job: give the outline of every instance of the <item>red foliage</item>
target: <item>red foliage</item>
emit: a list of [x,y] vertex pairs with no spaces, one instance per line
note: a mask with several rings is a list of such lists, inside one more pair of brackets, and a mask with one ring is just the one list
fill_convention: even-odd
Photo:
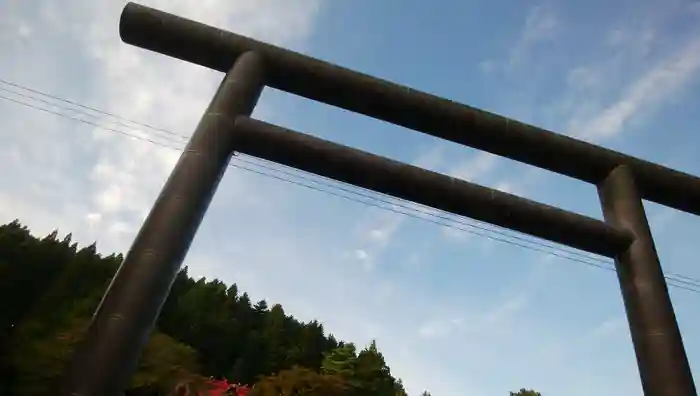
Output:
[[210,380],[209,382],[210,390],[206,391],[198,396],[245,396],[249,391],[251,389],[244,385],[239,385],[231,384],[226,380]]

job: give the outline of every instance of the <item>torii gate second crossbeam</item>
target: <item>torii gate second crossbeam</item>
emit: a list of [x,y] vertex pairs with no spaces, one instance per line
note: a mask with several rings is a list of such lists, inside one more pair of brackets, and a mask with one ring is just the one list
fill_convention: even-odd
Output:
[[[124,42],[227,73],[134,241],[95,314],[91,326],[69,365],[62,393],[67,396],[119,396],[129,380],[175,278],[232,154],[237,151],[317,174],[602,255],[614,257],[645,396],[697,396],[682,339],[642,203],[643,198],[700,216],[700,178],[684,173],[363,74],[258,41],[130,2],[121,15],[120,33]],[[582,180],[597,185],[605,222],[330,142],[251,118],[252,112],[265,85],[271,87]]]

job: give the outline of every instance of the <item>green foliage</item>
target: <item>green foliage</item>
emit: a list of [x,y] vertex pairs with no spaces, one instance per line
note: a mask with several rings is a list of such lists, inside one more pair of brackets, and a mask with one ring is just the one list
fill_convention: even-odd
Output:
[[157,332],[151,336],[139,362],[138,369],[132,380],[131,388],[154,388],[159,390],[163,393],[167,393],[181,383],[203,385],[204,378],[197,375],[198,368],[198,354],[192,347],[183,344],[164,334]]
[[264,378],[258,382],[249,394],[249,396],[343,396],[347,395],[348,387],[342,378],[334,375],[320,374],[311,370],[297,366],[291,369],[282,371],[275,375]]
[[[357,353],[353,345],[339,342],[331,335],[325,335],[323,326],[316,321],[303,323],[286,314],[281,305],[269,306],[264,300],[253,305],[248,295],[233,285],[228,286],[218,280],[192,279],[184,268],[177,276],[157,323],[157,327],[143,353],[127,396],[155,396],[172,394],[173,389],[188,390],[190,394],[206,387],[205,377],[226,378],[232,382],[252,384],[259,380],[260,392],[283,383],[285,389],[299,389],[300,395],[336,394],[346,396],[372,395],[381,396],[405,396],[402,384],[393,377],[375,343]],[[95,243],[79,250],[69,235],[61,239],[56,231],[41,239],[33,237],[28,229],[17,221],[0,227],[0,394],[4,396],[40,396],[53,394],[67,362],[88,326],[91,317],[117,268],[123,259],[121,255],[99,256]],[[326,389],[328,393],[319,393],[315,389]]]
[[542,396],[541,393],[531,390],[521,389],[520,391],[516,392],[510,392],[510,396]]
[[[247,293],[241,293],[235,284],[228,286],[218,280],[192,279],[185,268],[178,273],[156,327],[144,351],[126,396],[154,396],[176,394],[194,395],[207,388],[207,377],[226,378],[233,383],[256,384],[249,396],[322,395],[353,396],[407,396],[402,381],[394,378],[375,342],[358,353],[354,344],[338,342],[331,334],[326,336],[322,325],[316,321],[302,323],[287,315],[279,303],[270,308],[264,299],[253,305]],[[79,250],[69,234],[61,239],[57,230],[40,239],[33,237],[27,228],[16,221],[0,226],[0,396],[34,396],[53,395],[68,360],[87,328],[91,317],[117,268],[123,259],[122,255],[99,256],[95,243]],[[522,389],[509,396],[542,396],[538,391]],[[425,390],[420,396],[432,396]]]
[[[48,331],[41,322],[33,318],[20,326],[16,333],[15,342],[11,357],[18,385],[15,391],[15,395],[49,395],[54,393],[69,358],[89,325],[89,317],[71,316],[57,327]],[[194,386],[202,386],[203,378],[196,374],[198,357],[195,350],[159,332],[155,332],[151,337],[140,359],[138,370],[132,381],[131,389],[140,389],[147,388],[157,390],[164,394],[182,382],[190,383]]]
[[46,331],[42,324],[34,319],[28,321],[19,326],[15,333],[14,346],[9,355],[14,369],[15,380],[20,384],[16,391],[16,395],[48,395],[56,387],[66,363],[75,346],[88,326],[89,321],[82,318],[70,318],[58,326],[51,332]]
[[374,340],[372,343],[358,354],[354,378],[357,383],[361,386],[354,394],[358,396],[368,394],[379,396],[395,396],[397,390],[396,381],[390,374],[390,370],[385,361],[383,356],[379,351]]
[[357,355],[355,345],[350,343],[343,346],[336,348],[325,354],[322,364],[322,371],[324,374],[337,375],[349,381],[354,375],[357,363]]

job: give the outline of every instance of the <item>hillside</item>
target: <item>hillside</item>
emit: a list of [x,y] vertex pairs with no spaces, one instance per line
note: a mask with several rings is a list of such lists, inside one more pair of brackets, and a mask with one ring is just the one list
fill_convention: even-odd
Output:
[[[203,386],[210,377],[256,386],[253,393],[257,395],[278,395],[277,390],[282,384],[311,395],[329,392],[350,396],[368,395],[387,396],[406,395],[400,380],[394,378],[375,342],[358,352],[354,345],[337,340],[316,321],[304,323],[287,314],[281,305],[269,306],[265,301],[254,302],[234,284],[227,285],[218,280],[192,279],[185,268],[179,273],[126,396],[152,396],[169,394],[179,385],[195,390]],[[59,379],[72,350],[87,327],[90,317],[122,259],[120,253],[101,257],[94,244],[80,249],[70,236],[60,237],[56,231],[42,238],[34,237],[28,229],[16,221],[0,227],[0,350],[0,395],[37,396],[54,394]]]

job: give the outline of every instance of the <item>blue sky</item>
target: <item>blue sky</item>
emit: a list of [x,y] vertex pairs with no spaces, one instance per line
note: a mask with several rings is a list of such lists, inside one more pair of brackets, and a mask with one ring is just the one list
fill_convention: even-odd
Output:
[[[551,396],[642,394],[617,282],[613,273],[390,212],[233,168],[226,174],[186,261],[192,275],[236,282],[254,298],[282,303],[288,313],[305,320],[317,318],[336,336],[363,345],[376,338],[395,375],[401,377],[412,395],[428,388],[435,396],[497,396],[528,386]],[[152,0],[145,4],[307,53],[326,60],[699,175],[700,163],[693,155],[700,142],[698,112],[700,104],[700,4],[692,1],[486,1],[342,0],[248,1],[214,0],[202,2]],[[0,103],[0,222],[18,218],[42,235],[57,227],[87,244],[97,239],[101,252],[125,251],[176,160],[178,152],[4,101]],[[117,27],[122,1],[48,0],[32,3],[10,0],[0,3],[0,78],[186,135],[191,133],[222,75],[120,43]],[[254,116],[298,130],[595,217],[601,217],[594,187],[566,178],[283,93],[267,89]],[[665,271],[700,278],[693,235],[700,233],[699,219],[652,204],[646,205]],[[700,327],[696,308],[700,295],[672,287],[672,298],[696,379],[700,374]],[[144,128],[130,128],[127,133],[166,141]],[[113,126],[107,117],[96,122]]]

